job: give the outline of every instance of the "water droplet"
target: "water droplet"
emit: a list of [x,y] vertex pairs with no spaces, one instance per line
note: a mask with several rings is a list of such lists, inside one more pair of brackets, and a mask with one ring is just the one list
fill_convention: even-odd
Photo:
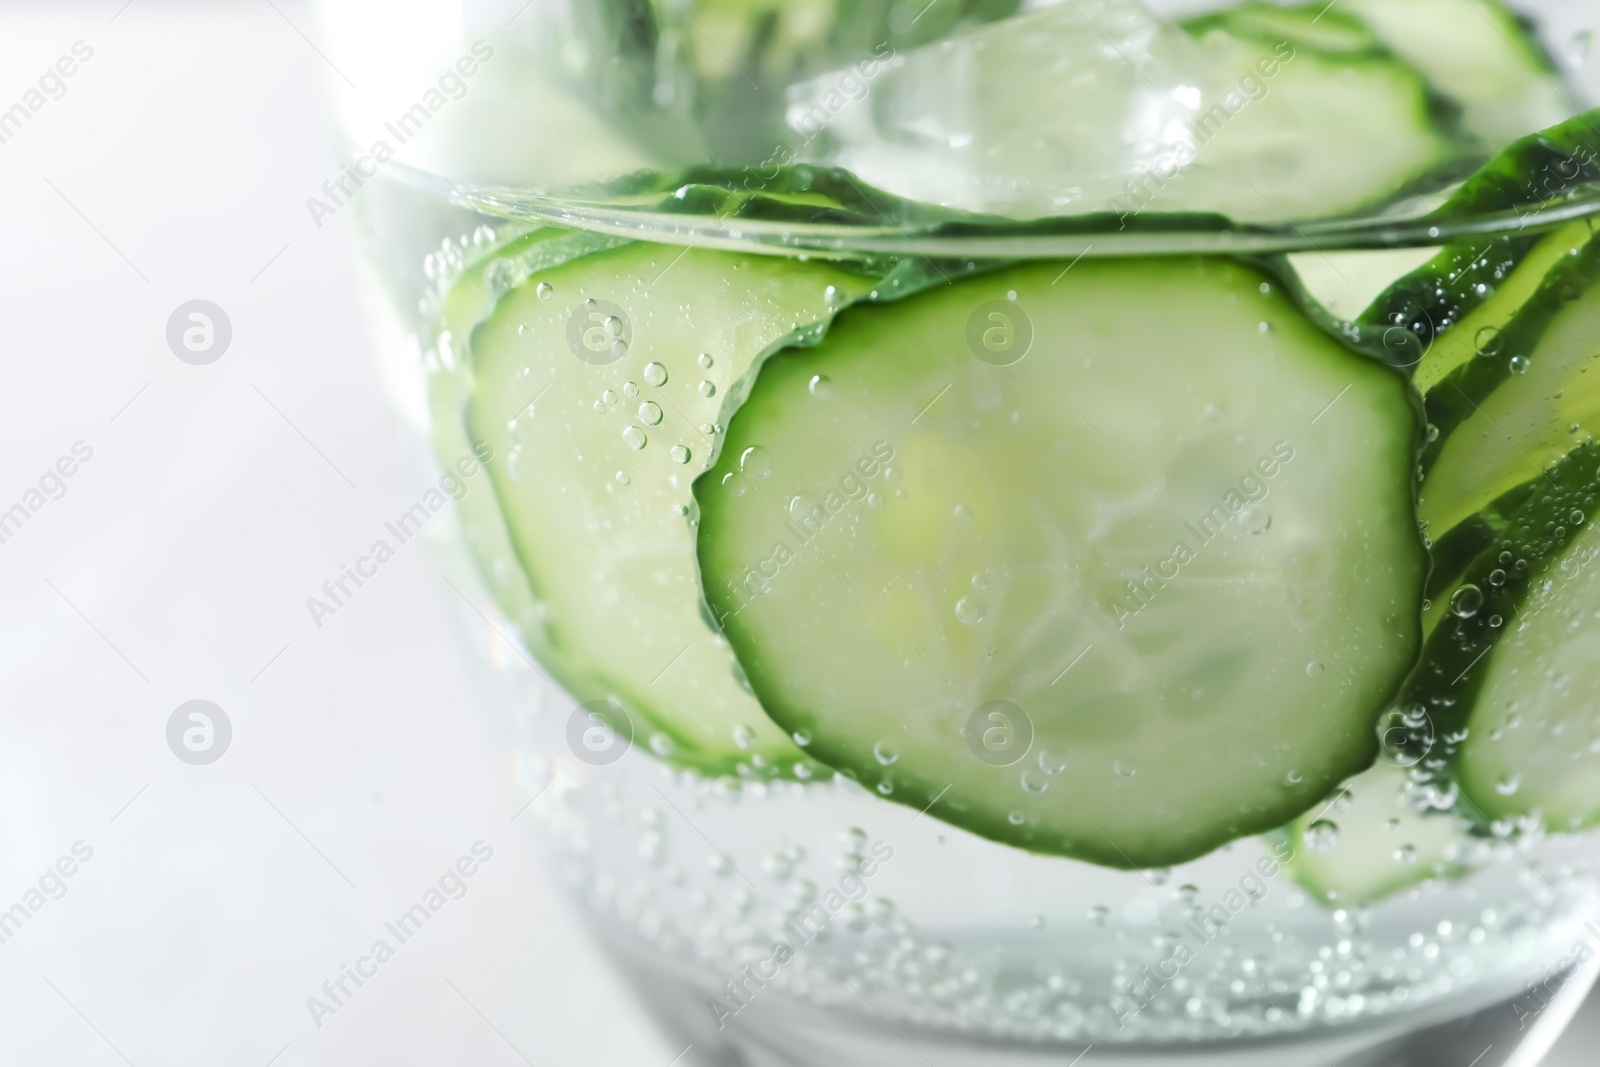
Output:
[[614,391],[607,389],[601,395],[601,400],[608,405],[613,405],[617,403],[618,399]]
[[547,302],[552,299],[554,291],[554,287],[550,284],[546,282],[541,282],[537,284],[535,291],[538,298],[542,301]]
[[640,388],[632,380],[623,382],[622,391],[623,395],[630,399],[637,398],[640,394]]
[[1049,787],[1048,779],[1039,770],[1029,769],[1023,772],[1020,779],[1020,783],[1024,792],[1033,795],[1043,794]]
[[772,472],[771,462],[765,450],[760,445],[754,445],[745,449],[740,457],[740,471],[749,477],[757,479],[767,478]]
[[659,387],[665,384],[668,378],[667,370],[661,363],[652,361],[643,368],[642,375],[646,383],[653,387]]
[[700,395],[708,398],[714,395],[716,391],[716,385],[708,380],[703,380],[698,383],[697,389]]
[[1519,775],[1509,774],[1496,781],[1495,786],[1496,792],[1504,796],[1514,795],[1520,789],[1521,779]]
[[831,395],[831,381],[824,375],[818,374],[811,378],[808,388],[811,395],[820,398],[826,398]]
[[687,463],[691,457],[691,450],[682,444],[675,444],[669,451],[670,458],[675,462],[681,464]]
[[792,735],[794,742],[799,746],[804,747],[809,745],[812,740],[812,735],[809,731],[801,730],[797,730]]
[[756,736],[753,730],[748,726],[741,724],[734,727],[732,731],[732,738],[736,746],[742,750],[746,750],[753,747],[756,741]]
[[1238,519],[1242,528],[1249,534],[1258,535],[1267,531],[1271,525],[1272,517],[1269,510],[1258,504],[1251,504],[1243,509],[1239,514]]
[[646,426],[658,425],[662,420],[663,415],[662,410],[658,405],[650,401],[645,401],[640,404],[637,410],[637,419]]
[[1482,606],[1484,598],[1481,590],[1478,586],[1469,583],[1459,588],[1451,597],[1449,604],[1451,612],[1460,618],[1470,618],[1476,615]]
[[1476,351],[1479,356],[1490,357],[1497,356],[1503,349],[1504,343],[1500,328],[1492,325],[1481,328],[1475,336]]
[[631,425],[624,428],[621,435],[624,443],[630,448],[636,450],[643,449],[647,443],[647,437],[643,430],[636,426]]
[[703,368],[710,368],[714,362],[713,357],[708,353],[703,352],[697,358],[698,365]]
[[1306,829],[1303,838],[1307,846],[1316,851],[1329,851],[1338,844],[1340,837],[1340,828],[1335,822],[1325,819],[1316,819]]
[[1118,776],[1125,779],[1131,779],[1136,775],[1137,769],[1133,764],[1123,761],[1116,761],[1113,765],[1113,771]]
[[1313,661],[1307,664],[1306,669],[1307,676],[1311,678],[1316,678],[1321,676],[1325,671],[1325,666],[1321,662]]
[[955,604],[955,613],[959,621],[969,626],[976,625],[982,622],[986,615],[987,607],[986,603],[982,598],[974,595],[960,597]]
[[1504,585],[1508,577],[1506,572],[1502,569],[1496,568],[1489,573],[1488,580],[1491,586],[1495,587],[1499,587]]
[[879,741],[874,744],[873,753],[877,762],[885,766],[892,765],[899,757],[898,751],[891,743],[884,741]]
[[1525,374],[1529,369],[1531,365],[1531,359],[1524,355],[1516,355],[1511,358],[1509,368],[1512,374],[1519,375]]

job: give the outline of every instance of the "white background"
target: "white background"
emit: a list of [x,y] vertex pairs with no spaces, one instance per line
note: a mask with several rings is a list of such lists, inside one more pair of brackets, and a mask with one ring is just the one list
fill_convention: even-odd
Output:
[[[95,50],[67,87],[0,148],[0,511],[81,439],[94,456],[0,551],[0,910],[10,905],[79,839],[94,850],[65,892],[0,947],[0,1064],[197,1065],[625,1064],[664,1067],[677,1053],[645,1020],[585,939],[533,856],[509,759],[473,686],[453,592],[435,577],[425,548],[407,548],[319,631],[304,603],[425,488],[398,461],[400,434],[378,394],[355,300],[346,220],[316,230],[303,204],[333,172],[313,20],[288,0],[216,4],[117,1],[0,8],[0,111],[80,39]],[[438,916],[319,1030],[305,1003],[480,838],[495,855]],[[197,296],[218,302],[232,319],[233,343],[219,363],[197,368],[174,359],[163,336],[172,309]],[[228,754],[206,768],[181,764],[166,747],[165,723],[177,704],[198,697],[221,704],[235,728]],[[1593,1064],[1600,1022],[1593,1022],[1561,1064]]]

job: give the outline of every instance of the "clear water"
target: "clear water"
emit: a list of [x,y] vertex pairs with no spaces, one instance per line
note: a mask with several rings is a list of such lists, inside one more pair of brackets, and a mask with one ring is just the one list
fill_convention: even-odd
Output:
[[[521,825],[539,827],[562,878],[606,933],[694,966],[717,995],[705,998],[705,1020],[735,1031],[749,1006],[792,998],[849,1013],[984,1037],[1082,1046],[1322,1033],[1359,1024],[1469,1008],[1521,994],[1571,962],[1574,945],[1592,943],[1584,922],[1600,915],[1589,837],[1546,840],[1530,830],[1501,842],[1481,842],[1459,858],[1477,869],[1468,878],[1426,881],[1373,906],[1343,908],[1316,900],[1273,861],[1281,841],[1245,838],[1180,868],[1125,873],[998,845],[871,794],[847,779],[779,781],[755,761],[717,780],[673,768],[651,754],[645,737],[614,764],[596,767],[574,756],[565,732],[575,701],[545,681],[514,644],[512,624],[468,616],[495,671],[496,700],[508,709],[517,774],[531,801]],[[479,213],[417,184],[385,178],[369,183],[356,203],[366,233],[392,384],[424,437],[441,440],[425,397],[449,395],[463,369],[430,331],[440,294],[460,269],[540,220]],[[1328,299],[1360,302],[1421,257],[1414,253],[1351,253],[1328,281]],[[512,565],[502,560],[479,572],[459,549],[475,535],[469,521],[445,564],[486,609]],[[1336,810],[1305,847],[1341,848]],[[617,402],[635,406],[638,386],[618,373]],[[1414,849],[1402,832],[1392,843],[1398,864]],[[644,373],[694,376],[696,368],[668,366]],[[639,237],[683,240],[683,233],[642,233]]]

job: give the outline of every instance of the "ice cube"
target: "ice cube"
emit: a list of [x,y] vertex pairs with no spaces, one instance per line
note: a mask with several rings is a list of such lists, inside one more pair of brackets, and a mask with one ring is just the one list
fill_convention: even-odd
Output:
[[1193,122],[1203,101],[1219,91],[1218,71],[1192,38],[1136,0],[1066,0],[901,53],[876,57],[791,88],[785,120],[801,144],[800,159],[844,167],[869,184],[914,200],[1023,218],[1104,210],[1130,177],[1150,169],[1170,170],[1194,158]]

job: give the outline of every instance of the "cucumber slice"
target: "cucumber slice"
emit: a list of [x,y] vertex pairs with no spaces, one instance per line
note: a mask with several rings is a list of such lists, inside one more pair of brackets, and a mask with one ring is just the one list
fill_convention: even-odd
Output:
[[[1572,522],[1570,513],[1565,520],[1582,531],[1563,552],[1551,559],[1493,651],[1460,756],[1458,779],[1463,791],[1493,818],[1537,817],[1548,830],[1572,833],[1600,822],[1600,715],[1595,704],[1600,682],[1600,527],[1591,522]],[[1575,511],[1593,515],[1596,485],[1588,485]]]
[[1407,769],[1381,762],[1342,785],[1331,800],[1297,819],[1287,830],[1294,853],[1287,866],[1294,879],[1321,901],[1332,906],[1353,907],[1374,903],[1433,878],[1460,877],[1470,870],[1471,825],[1455,815],[1419,807]]
[[1595,769],[1600,729],[1593,702],[1596,606],[1600,601],[1591,571],[1600,543],[1588,521],[1600,492],[1600,447],[1585,443],[1548,471],[1496,501],[1483,518],[1497,535],[1471,566],[1452,595],[1448,613],[1429,638],[1423,660],[1405,689],[1410,731],[1395,748],[1421,759],[1435,776],[1455,780],[1468,813],[1485,822],[1537,816],[1549,830],[1577,830],[1600,819],[1600,778]]
[[[1266,32],[1263,26],[1202,19],[1193,36],[1134,2],[1086,1],[1042,8],[898,54],[855,100],[841,94],[837,77],[823,76],[791,89],[791,127],[821,130],[805,142],[803,159],[847,169],[869,184],[913,201],[1022,220],[1110,212],[1124,220],[1140,213],[1214,213],[1245,224],[1328,218],[1387,204],[1462,156],[1462,147],[1446,134],[1424,78],[1382,49],[1319,51]],[[1337,36],[1335,20],[1321,36]]]
[[1367,23],[1340,10],[1324,4],[1293,6],[1255,2],[1186,20],[1181,24],[1192,36],[1201,37],[1214,29],[1249,38],[1273,41],[1288,41],[1297,48],[1304,47],[1327,53],[1353,53],[1370,52],[1380,47],[1382,42]]
[[[540,600],[546,664],[578,699],[613,698],[634,717],[635,737],[678,764],[710,773],[734,773],[740,764],[788,774],[803,757],[739,683],[733,654],[702,616],[689,512],[692,480],[707,463],[722,407],[761,354],[802,329],[827,322],[836,307],[867,293],[874,279],[819,263],[652,245],[626,245],[540,269],[536,262],[497,268],[503,294],[471,337],[472,394],[465,414],[473,440],[493,447],[492,484],[518,561]],[[590,353],[588,362],[569,346],[569,329],[616,331],[627,318],[626,351]],[[571,241],[608,240],[573,233]],[[620,308],[616,326],[603,320]]]
[[1591,370],[1600,358],[1593,340],[1600,332],[1600,245],[1586,221],[1550,238],[1563,241],[1552,265],[1504,328],[1480,327],[1472,335],[1478,354],[1448,373],[1426,395],[1427,416],[1440,435],[1422,455],[1426,476],[1418,513],[1430,530],[1447,532],[1506,492],[1538,475],[1600,429],[1600,369]]
[[1118,867],[1165,865],[1197,857],[1234,838],[1282,825],[1374,758],[1374,721],[1415,657],[1424,559],[1412,512],[1417,416],[1403,377],[1345,349],[1304,318],[1267,276],[1230,260],[1178,259],[1031,264],[924,292],[893,305],[846,310],[819,347],[772,357],[731,423],[718,463],[695,484],[701,515],[698,550],[707,600],[768,714],[818,758],[892,799],[998,841]]
[[1516,139],[1564,121],[1577,109],[1576,101],[1560,83],[1557,68],[1528,25],[1495,0],[1344,0],[1343,9],[1367,22],[1388,47],[1427,76],[1440,91],[1462,105],[1462,127],[1488,149],[1496,150]]

